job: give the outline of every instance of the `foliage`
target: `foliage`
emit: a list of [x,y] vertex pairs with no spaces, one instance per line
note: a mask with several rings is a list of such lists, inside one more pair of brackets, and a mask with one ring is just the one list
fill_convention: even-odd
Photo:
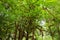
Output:
[[59,34],[60,36],[60,17],[59,19],[60,15],[60,1],[58,0],[0,0],[0,39],[5,40],[10,40],[11,37],[11,40],[18,40],[16,39],[21,40],[25,38],[27,40],[29,39],[34,40],[44,40],[44,36],[46,38],[47,37],[52,38],[49,40],[53,39],[51,40],[59,40],[60,38]]

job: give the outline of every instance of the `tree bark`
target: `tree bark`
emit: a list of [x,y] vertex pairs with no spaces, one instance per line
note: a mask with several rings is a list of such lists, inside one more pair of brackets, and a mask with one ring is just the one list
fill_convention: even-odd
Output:
[[36,40],[34,38],[34,29],[32,33],[33,35],[32,36],[32,40]]
[[[58,34],[59,36],[60,34],[59,24],[57,22],[57,26]],[[58,39],[59,40],[60,40],[60,35]]]
[[27,33],[26,40],[30,39],[29,38],[29,34],[27,30]]
[[54,37],[52,35],[52,40],[54,40]]
[[9,32],[8,38],[5,40],[10,40],[10,34]]
[[18,40],[22,40],[23,36],[24,36],[24,32],[20,27],[19,32]]
[[17,32],[19,24],[15,21],[15,31],[14,40],[16,40],[17,34]]

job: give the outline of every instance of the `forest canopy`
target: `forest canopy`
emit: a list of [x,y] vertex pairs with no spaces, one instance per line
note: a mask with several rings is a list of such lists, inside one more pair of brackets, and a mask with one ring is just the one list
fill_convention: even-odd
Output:
[[60,40],[60,0],[0,0],[0,40]]

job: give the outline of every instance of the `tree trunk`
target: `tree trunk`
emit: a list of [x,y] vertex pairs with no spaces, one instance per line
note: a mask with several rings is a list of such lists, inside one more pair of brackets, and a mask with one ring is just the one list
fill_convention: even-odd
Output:
[[2,40],[2,38],[0,38],[0,40]]
[[16,40],[17,34],[17,32],[19,24],[15,21],[15,31],[14,40]]
[[18,40],[22,40],[24,34],[22,29],[20,27],[19,31],[19,35]]
[[10,40],[10,34],[9,32],[8,38],[5,40]]
[[20,33],[22,33],[20,28],[19,31],[19,35],[18,40],[22,40],[22,34]]
[[52,38],[52,40],[54,40],[54,34],[51,30],[51,27],[49,25],[50,34]]
[[[57,23],[57,25],[58,35],[60,35],[60,32],[59,26],[60,24]],[[58,40],[60,40],[60,36],[59,36]]]
[[29,34],[27,30],[27,33],[26,40],[30,39],[29,38]]
[[41,26],[40,31],[42,36],[42,40],[43,40],[43,35],[44,37],[43,33],[43,30]]
[[32,36],[32,40],[36,40],[34,38],[34,29],[32,33],[33,35]]
[[52,40],[54,40],[53,36],[52,35]]
[[43,40],[43,35],[44,37],[43,32],[43,30],[42,33],[42,40]]

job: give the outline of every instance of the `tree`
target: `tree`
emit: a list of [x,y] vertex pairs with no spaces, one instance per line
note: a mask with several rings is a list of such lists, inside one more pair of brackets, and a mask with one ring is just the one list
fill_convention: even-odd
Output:
[[[24,36],[26,40],[32,39],[30,40],[36,40],[37,39],[38,40],[39,34],[41,36],[42,34],[42,40],[44,40],[44,36],[47,35],[45,36],[50,35],[52,40],[59,40],[60,38],[59,34],[60,36],[60,17],[59,19],[60,15],[60,1],[58,0],[0,0],[0,39],[3,40],[11,40],[9,39],[16,40],[20,40],[24,39]],[[42,24],[44,23],[40,23],[44,20],[45,24],[43,26]],[[55,38],[57,39],[54,39]]]

